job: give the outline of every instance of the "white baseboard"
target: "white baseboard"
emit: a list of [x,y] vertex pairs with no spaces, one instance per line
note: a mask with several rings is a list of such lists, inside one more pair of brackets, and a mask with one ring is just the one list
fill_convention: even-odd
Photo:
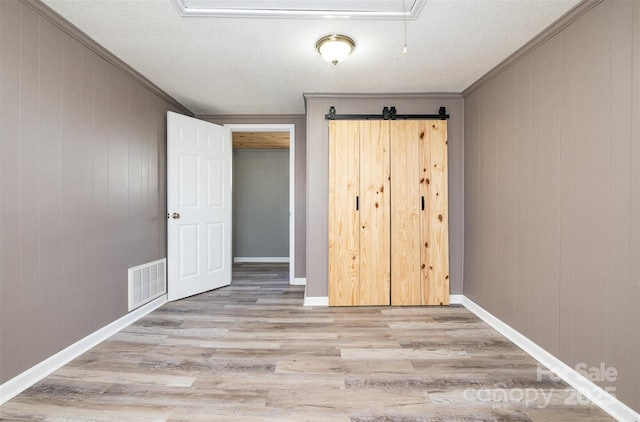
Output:
[[164,295],[132,311],[115,321],[89,335],[66,348],[6,382],[0,386],[0,406],[4,403],[76,358],[110,337],[161,306],[167,302],[167,297]]
[[325,307],[329,306],[329,300],[328,296],[322,297],[312,297],[306,296],[306,289],[305,291],[305,295],[304,299],[303,306]]
[[293,284],[292,282],[291,285],[295,285],[306,286],[306,278],[294,278],[293,280]]
[[290,263],[290,258],[288,257],[234,257],[234,263]]
[[464,295],[450,295],[450,304],[462,304],[463,302]]
[[462,304],[468,309],[511,341],[553,372],[559,377],[596,405],[615,418],[620,421],[636,422],[640,421],[640,415],[606,391],[569,366],[511,327],[468,298],[463,295]]

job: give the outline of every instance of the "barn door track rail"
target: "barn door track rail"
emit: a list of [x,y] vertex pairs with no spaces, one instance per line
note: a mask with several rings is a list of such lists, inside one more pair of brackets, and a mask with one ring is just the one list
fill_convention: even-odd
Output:
[[440,107],[438,114],[429,114],[403,115],[397,114],[396,108],[394,106],[390,107],[384,107],[381,115],[347,114],[336,114],[336,110],[334,106],[329,107],[329,113],[325,115],[325,120],[446,120],[450,117],[446,112],[446,107]]

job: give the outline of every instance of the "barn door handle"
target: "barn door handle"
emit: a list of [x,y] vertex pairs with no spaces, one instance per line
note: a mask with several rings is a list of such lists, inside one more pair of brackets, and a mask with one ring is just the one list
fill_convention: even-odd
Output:
[[356,211],[359,211],[359,196],[356,196]]
[[421,208],[423,212],[425,209],[425,199],[423,195],[421,198]]

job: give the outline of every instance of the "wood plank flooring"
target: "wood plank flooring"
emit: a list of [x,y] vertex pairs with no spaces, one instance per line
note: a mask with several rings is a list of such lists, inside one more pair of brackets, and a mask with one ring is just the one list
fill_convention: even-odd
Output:
[[8,421],[200,421],[434,422],[457,421],[608,421],[612,419],[596,406],[576,404],[576,393],[564,383],[556,381],[530,357],[463,307],[417,307],[311,308],[302,306],[304,287],[289,286],[286,265],[244,264],[235,267],[233,285],[166,305],[106,341],[0,407],[0,419]]

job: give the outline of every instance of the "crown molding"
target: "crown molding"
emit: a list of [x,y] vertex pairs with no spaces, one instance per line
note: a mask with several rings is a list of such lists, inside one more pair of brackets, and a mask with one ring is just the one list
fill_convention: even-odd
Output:
[[164,100],[178,109],[181,113],[193,116],[192,112],[152,82],[116,56],[55,11],[45,4],[38,0],[20,0],[21,3],[33,10],[41,16],[59,28],[64,32],[82,44],[109,63],[123,71],[139,83]]
[[203,120],[264,120],[265,122],[269,120],[283,120],[306,119],[306,114],[205,114],[201,115],[196,115],[193,117]]
[[584,0],[577,5],[519,49],[504,60],[472,84],[462,92],[462,96],[466,98],[489,81],[513,65],[522,58],[553,37],[589,11],[605,0]]

